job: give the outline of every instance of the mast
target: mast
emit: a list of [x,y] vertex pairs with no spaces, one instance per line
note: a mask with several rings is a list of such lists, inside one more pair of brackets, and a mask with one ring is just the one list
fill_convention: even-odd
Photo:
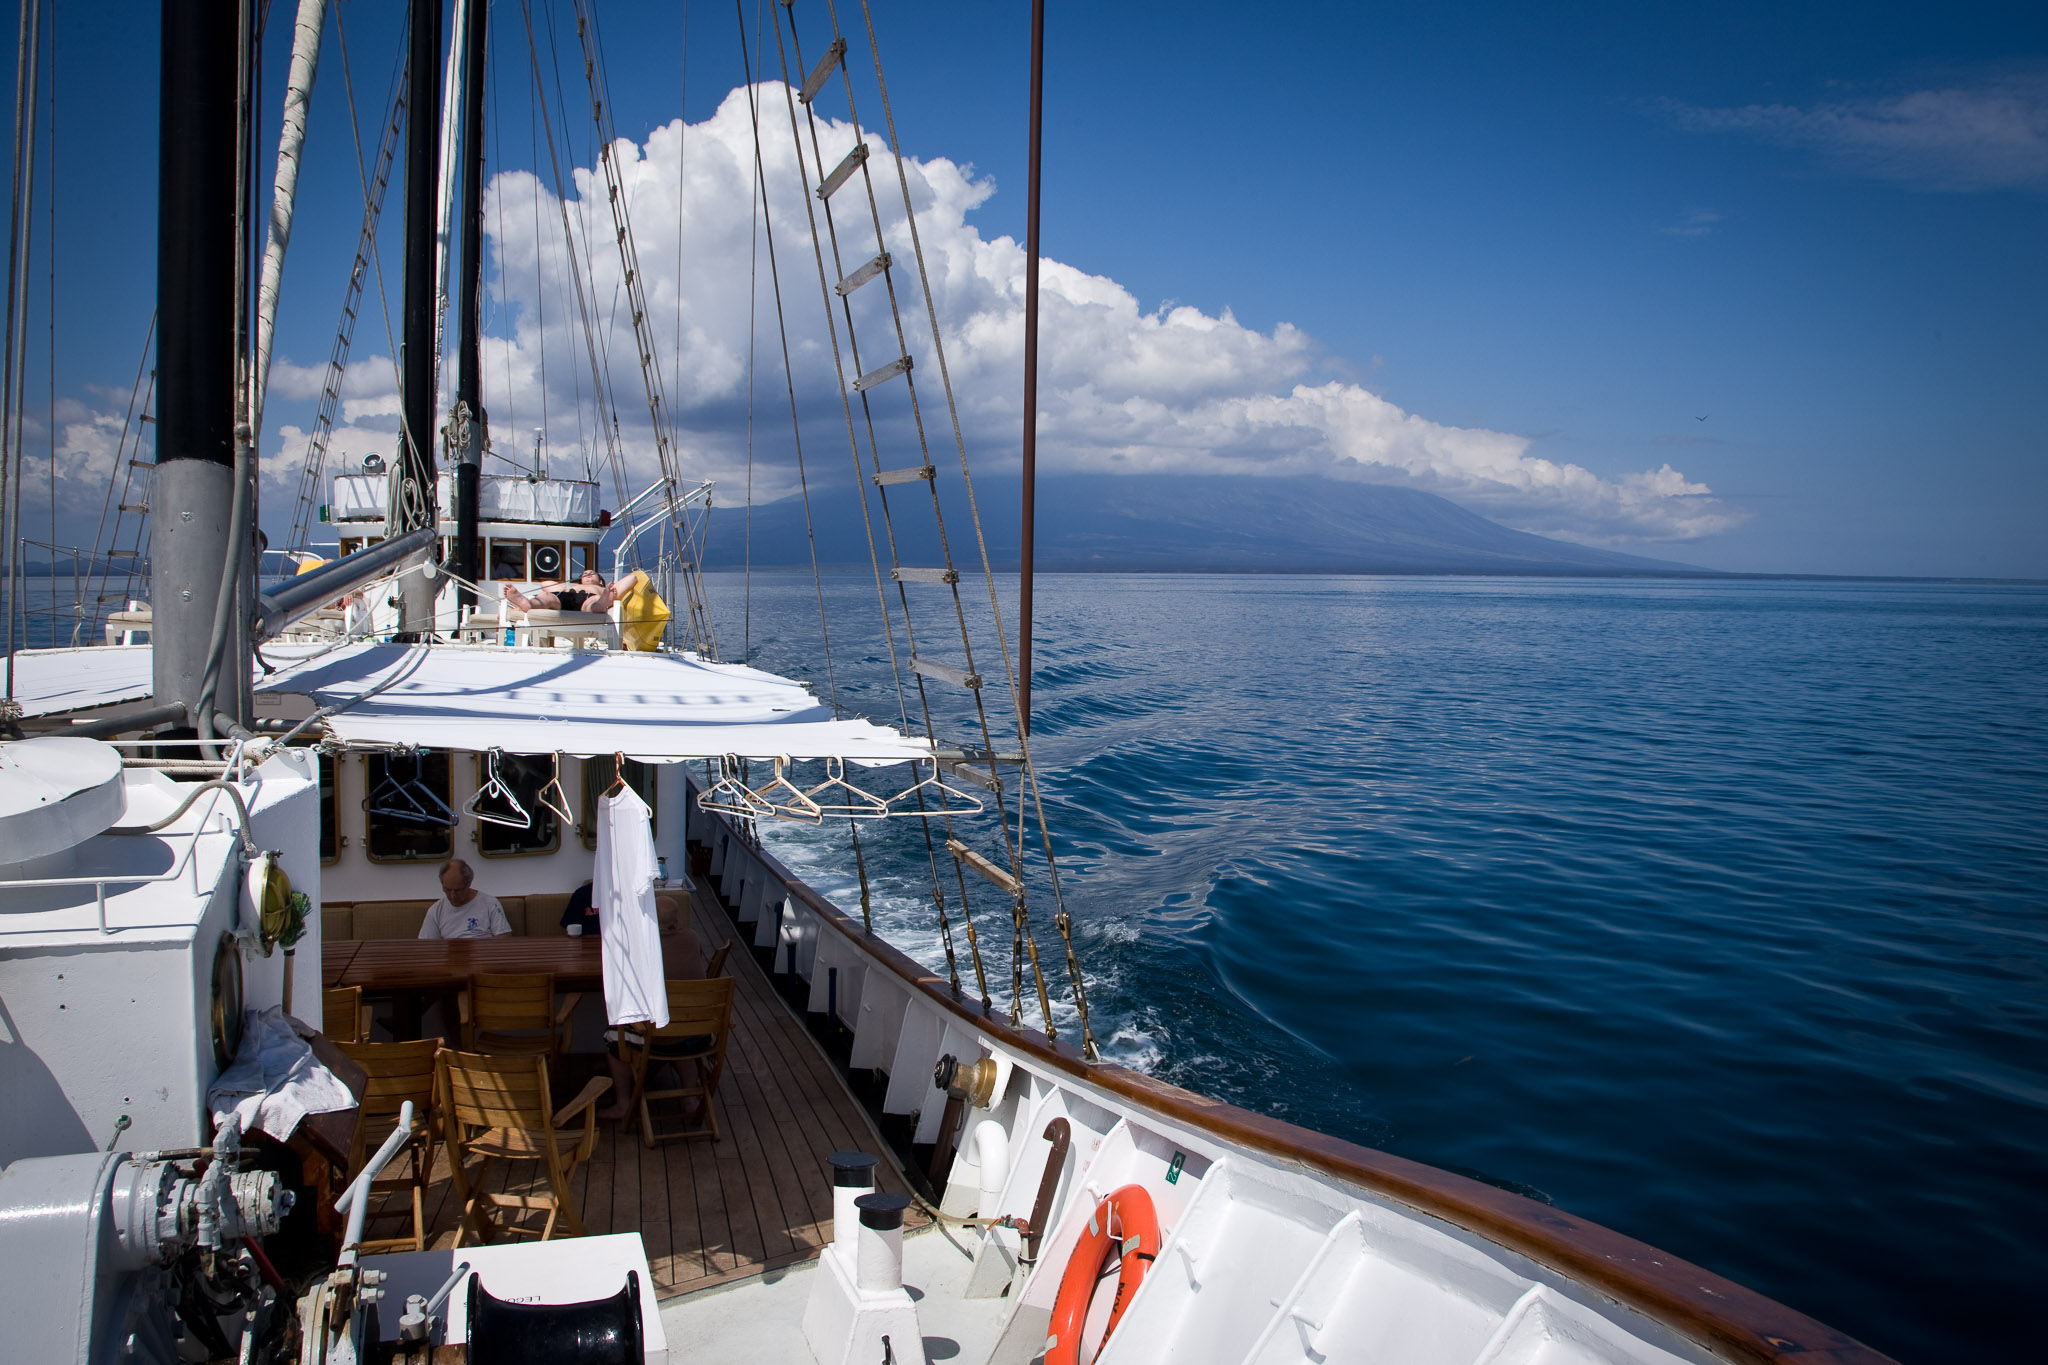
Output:
[[[480,458],[487,432],[487,419],[480,402],[480,291],[483,220],[481,194],[483,153],[484,69],[486,64],[488,3],[470,0],[464,6],[466,49],[463,80],[463,102],[461,208],[461,248],[458,321],[460,337],[455,407],[450,424],[450,443],[455,459],[456,532],[453,567],[457,574],[473,583],[480,577],[478,531]],[[458,607],[474,606],[476,593],[466,585],[457,585]]]
[[1019,725],[1022,736],[1028,738],[1030,727],[1032,593],[1035,526],[1035,478],[1040,251],[1039,242],[1044,0],[1033,0],[1031,74],[1024,339],[1022,471],[1019,601]]
[[[387,516],[387,534],[392,537],[436,525],[434,452],[436,283],[434,273],[437,216],[438,140],[435,116],[441,105],[441,60],[442,0],[410,0],[405,223],[405,273],[401,353],[402,429],[398,466]],[[417,573],[402,580],[400,635],[421,638],[432,636],[436,581]]]
[[[240,7],[207,0],[163,0],[161,8],[157,448],[151,500],[150,586],[154,696],[160,704],[197,705],[209,663],[211,633],[222,595],[236,592],[239,573],[223,571],[223,548],[239,541],[231,523],[235,489],[239,41]],[[231,677],[248,675],[246,648],[233,643],[219,667]]]

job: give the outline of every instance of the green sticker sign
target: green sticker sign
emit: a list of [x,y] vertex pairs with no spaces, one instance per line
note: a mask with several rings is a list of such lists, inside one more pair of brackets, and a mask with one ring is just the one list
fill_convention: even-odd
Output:
[[1176,1151],[1173,1156],[1165,1177],[1168,1184],[1177,1184],[1185,1164],[1186,1154]]

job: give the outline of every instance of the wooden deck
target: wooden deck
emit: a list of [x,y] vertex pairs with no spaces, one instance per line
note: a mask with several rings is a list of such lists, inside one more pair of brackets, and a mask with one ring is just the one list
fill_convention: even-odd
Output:
[[[735,942],[726,968],[736,981],[735,1027],[715,1104],[721,1137],[664,1143],[651,1150],[616,1124],[601,1123],[597,1150],[572,1181],[587,1233],[641,1232],[658,1295],[666,1298],[814,1257],[831,1236],[830,1152],[851,1149],[880,1154],[876,1139],[807,1030],[775,993],[726,913],[700,888],[690,905],[706,955],[727,938]],[[434,1248],[451,1247],[458,1214],[443,1148],[438,1150],[427,1206]],[[546,1184],[545,1170],[530,1164],[493,1173],[493,1187],[514,1193]],[[572,1055],[557,1103],[565,1102],[602,1064],[601,1057]],[[882,1189],[907,1193],[886,1160],[878,1169]],[[401,1224],[388,1220],[371,1229],[371,1236],[397,1236]],[[926,1222],[914,1207],[906,1228]]]

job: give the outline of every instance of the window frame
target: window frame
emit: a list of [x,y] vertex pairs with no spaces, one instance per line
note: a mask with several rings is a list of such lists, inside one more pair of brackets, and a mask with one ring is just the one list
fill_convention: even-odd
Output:
[[[488,579],[493,581],[533,582],[528,572],[530,567],[529,542],[522,538],[508,537],[502,538],[492,537],[487,541],[486,562],[489,567]],[[519,573],[500,572],[499,557],[501,548],[509,550],[517,546]]]
[[[373,863],[412,864],[443,861],[455,855],[455,833],[459,825],[444,827],[412,824],[401,821],[390,821],[394,825],[425,830],[439,829],[445,845],[438,851],[422,850],[397,853],[379,853],[375,844],[379,818],[370,812],[367,805],[369,797],[379,786],[390,757],[383,754],[367,753],[362,755],[364,784],[361,805],[364,813],[363,850],[366,858]],[[421,780],[431,783],[431,765],[439,763],[443,780],[438,795],[454,811],[452,783],[452,754],[446,749],[421,749]]]
[[[552,756],[500,754],[500,763],[521,763],[529,761],[546,764],[530,798],[522,789],[519,793],[531,816],[544,816],[551,828],[550,838],[545,845],[509,849],[493,850],[486,845],[486,837],[491,831],[508,828],[474,817],[474,839],[480,858],[505,859],[553,855],[562,847],[562,823],[556,812],[538,803],[538,793],[553,776]],[[485,779],[487,755],[480,753],[474,755],[475,786],[471,790],[480,790]]]
[[341,835],[339,828],[339,795],[340,767],[334,756],[322,753],[317,755],[317,772],[320,811],[319,860],[322,866],[332,866],[340,861]]

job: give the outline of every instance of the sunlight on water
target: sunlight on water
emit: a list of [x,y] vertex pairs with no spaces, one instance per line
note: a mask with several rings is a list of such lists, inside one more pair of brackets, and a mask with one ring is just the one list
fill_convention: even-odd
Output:
[[[2048,1267],[2038,1230],[2048,1222],[2041,1134],[2048,1130],[2048,593],[2036,586],[1052,576],[1038,585],[1034,743],[1104,1053],[1217,1097],[1533,1193],[1759,1288],[1905,1359],[2019,1358],[2035,1336],[2022,1307]],[[829,578],[835,649],[827,681],[809,576],[755,575],[751,642],[760,665],[806,678],[879,719],[897,715],[870,579]],[[892,821],[867,840],[877,927],[927,966],[945,969],[918,831]],[[776,852],[849,911],[859,905],[845,827],[771,831]],[[975,905],[999,1005],[1008,1003],[1008,921],[986,894]],[[1051,986],[1065,981],[1042,887],[1032,910]],[[739,618],[740,579],[714,578],[723,623]]]

